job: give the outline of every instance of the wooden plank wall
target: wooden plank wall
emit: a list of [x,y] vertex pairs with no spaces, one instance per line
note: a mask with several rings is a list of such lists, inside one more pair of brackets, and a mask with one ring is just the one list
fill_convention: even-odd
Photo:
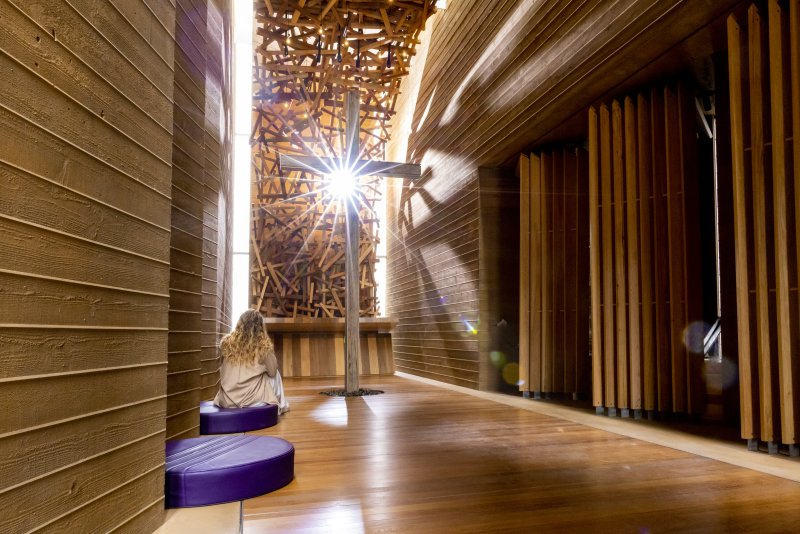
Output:
[[[479,283],[480,199],[478,169],[464,164],[458,157],[448,158],[446,154],[436,154],[425,162],[430,171],[412,188],[401,180],[390,180],[387,197],[387,257],[387,315],[399,323],[392,331],[395,365],[400,371],[477,389],[479,385],[480,365],[478,322],[480,318],[478,288]],[[440,11],[429,20],[410,71],[403,83],[396,108],[398,112],[392,124],[403,131],[387,144],[387,154],[391,160],[402,161],[406,158],[407,133],[418,128],[421,123],[416,112],[421,104],[415,98],[426,75],[426,60],[433,35],[432,26],[445,12]]]
[[608,409],[609,414],[649,411],[701,414],[704,406],[702,376],[702,312],[698,228],[694,98],[681,82],[639,93],[589,110],[591,265],[593,343],[593,402],[598,409]]
[[521,2],[517,0],[462,0],[450,3],[434,22],[429,53],[414,113],[414,123],[423,125],[409,137],[408,156],[418,161],[428,149],[460,155],[471,165],[492,167],[513,160],[528,147],[535,146],[543,136],[635,74],[643,67],[728,10],[741,0],[648,0],[644,1],[554,0],[543,2]]
[[729,16],[728,24],[731,130],[736,258],[739,362],[742,437],[756,447],[759,440],[767,442],[769,452],[777,454],[780,443],[788,445],[792,455],[800,455],[800,403],[799,399],[800,366],[795,355],[800,339],[798,324],[798,226],[800,222],[800,120],[800,1],[770,1],[750,5],[745,17]]
[[0,532],[25,532],[37,529],[74,532],[109,531],[119,527],[132,532],[151,532],[162,522],[171,190],[172,173],[174,5],[150,0],[43,2],[2,0],[0,4],[0,126],[0,360]]
[[395,201],[400,210],[390,217],[388,228],[391,237],[388,246],[389,267],[387,278],[388,315],[399,322],[392,334],[396,368],[401,371],[477,389],[479,385],[479,225],[479,193],[477,169],[459,168],[457,162],[443,158],[431,164],[436,170],[416,184],[413,190],[404,188]]
[[203,215],[203,204],[205,184],[205,130],[207,7],[205,3],[198,9],[193,0],[176,0],[175,93],[173,153],[172,208],[172,233],[171,238],[169,363],[167,379],[167,439],[198,436],[199,431],[199,408],[201,384],[202,321]]
[[231,52],[231,0],[209,0],[207,16],[207,55],[205,89],[206,96],[205,103],[203,227],[203,258],[201,328],[202,332],[201,361],[201,400],[212,400],[217,392],[219,379],[217,349],[220,339],[232,329],[231,307],[232,265],[232,213],[231,122]]
[[230,113],[224,102],[229,92],[229,53],[230,9],[227,1],[177,0],[174,96],[175,94],[173,157],[171,260],[170,281],[170,314],[167,423],[167,439],[196,436],[199,428],[199,401],[215,396],[218,379],[216,347],[221,336],[230,331],[230,218],[229,207],[231,179],[228,136]]
[[520,314],[528,320],[520,320],[520,390],[538,396],[542,393],[570,393],[576,396],[590,394],[589,378],[591,373],[590,349],[589,225],[587,216],[589,163],[587,151],[580,148],[557,148],[521,156],[519,169],[520,175]]
[[432,23],[426,53],[416,57],[398,98],[396,122],[410,125],[408,138],[397,136],[386,149],[395,159],[421,162],[426,176],[411,188],[399,185],[389,199],[389,225],[388,310],[400,321],[393,333],[398,369],[435,379],[478,388],[479,376],[478,324],[479,207],[477,177],[479,167],[496,167],[510,162],[565,121],[578,114],[655,59],[722,14],[740,0],[658,1],[617,2],[556,0],[545,2],[520,2],[516,0],[464,0],[449,3]]

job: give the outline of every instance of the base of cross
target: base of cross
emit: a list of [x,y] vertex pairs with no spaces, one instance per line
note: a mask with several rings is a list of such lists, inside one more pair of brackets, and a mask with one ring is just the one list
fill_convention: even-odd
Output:
[[339,389],[320,392],[320,394],[335,397],[354,397],[369,396],[381,394],[385,392],[381,390],[373,390],[360,388],[354,391],[349,392],[343,389]]

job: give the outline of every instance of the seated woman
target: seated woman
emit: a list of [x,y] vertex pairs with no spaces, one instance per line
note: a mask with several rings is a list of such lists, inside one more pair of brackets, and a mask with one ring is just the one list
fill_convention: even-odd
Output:
[[220,388],[214,400],[215,405],[226,408],[231,408],[267,404],[277,404],[281,415],[289,410],[289,403],[285,397],[272,341],[267,334],[265,321],[260,313],[254,310],[247,310],[240,317],[234,330],[222,339],[220,346],[222,361],[220,372]]

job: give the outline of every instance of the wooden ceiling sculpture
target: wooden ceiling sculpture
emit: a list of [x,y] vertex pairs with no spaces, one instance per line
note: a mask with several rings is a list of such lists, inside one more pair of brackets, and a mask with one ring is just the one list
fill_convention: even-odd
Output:
[[[251,270],[251,303],[271,317],[342,317],[344,313],[344,210],[319,175],[308,172],[290,172],[280,169],[278,154],[291,154],[341,157],[345,139],[344,92],[358,87],[361,97],[360,122],[360,158],[382,160],[401,80],[407,71],[426,20],[434,11],[435,0],[384,1],[324,0],[265,0],[256,4],[256,64],[254,71],[252,150],[253,159],[252,230],[253,264]],[[374,208],[380,197],[379,185],[363,178],[359,195],[362,225],[360,248],[361,316],[378,315],[374,276],[378,227]]]

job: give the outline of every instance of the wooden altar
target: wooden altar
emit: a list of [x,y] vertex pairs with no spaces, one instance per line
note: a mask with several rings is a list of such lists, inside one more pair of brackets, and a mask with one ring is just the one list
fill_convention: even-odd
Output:
[[[282,318],[270,317],[265,319],[268,331],[274,342],[280,371],[284,377],[300,376],[305,377],[330,376],[344,376],[345,368],[345,355],[344,346],[345,318]],[[391,329],[396,325],[396,320],[385,317],[360,318],[360,352],[359,371],[361,375],[390,375],[394,373],[394,363],[392,351]]]

